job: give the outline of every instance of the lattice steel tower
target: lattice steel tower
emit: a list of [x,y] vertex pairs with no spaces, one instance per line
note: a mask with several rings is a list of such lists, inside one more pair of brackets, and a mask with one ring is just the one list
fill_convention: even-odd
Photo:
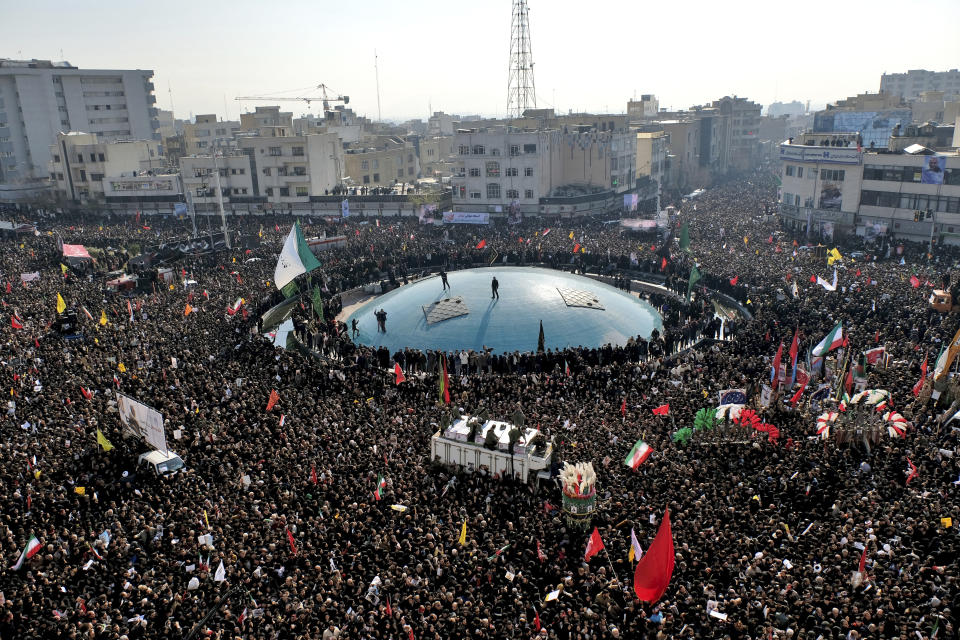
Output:
[[511,117],[521,117],[526,109],[536,109],[536,100],[532,51],[529,27],[529,11],[526,0],[513,0],[511,27],[510,61],[508,87],[508,112]]

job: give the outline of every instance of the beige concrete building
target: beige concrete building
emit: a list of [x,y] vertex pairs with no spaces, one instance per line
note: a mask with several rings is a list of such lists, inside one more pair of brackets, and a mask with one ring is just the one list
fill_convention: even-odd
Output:
[[659,102],[655,95],[651,94],[642,94],[640,100],[629,100],[627,104],[627,114],[631,119],[638,120],[655,118],[659,110]]
[[100,201],[104,198],[103,179],[109,176],[135,175],[141,172],[161,170],[166,164],[166,158],[160,154],[156,141],[99,142],[97,134],[76,132],[58,134],[56,144],[50,146],[48,170],[57,197],[77,202]]
[[241,127],[240,122],[234,121],[218,121],[216,114],[196,115],[195,122],[183,124],[184,149],[187,154],[196,154],[201,155],[209,153],[216,146],[223,148],[231,148],[235,146],[234,137]]
[[254,184],[254,177],[248,156],[240,151],[230,151],[215,158],[211,155],[196,155],[181,157],[180,168],[183,184],[183,189],[188,203],[198,212],[211,212],[217,209],[217,172],[219,172],[219,186],[221,190],[225,209],[229,211],[236,209],[237,203],[257,202]]
[[254,195],[265,198],[264,202],[279,205],[308,201],[310,197],[324,195],[341,182],[344,159],[341,142],[337,135],[330,133],[299,136],[239,136],[238,147],[247,156],[253,176]]
[[459,130],[456,139],[459,162],[451,180],[453,203],[455,210],[506,214],[512,211],[527,215],[582,215],[605,212],[622,205],[622,195],[636,187],[636,134],[628,130],[597,132],[585,125],[582,131],[552,129],[524,130],[505,126]]
[[456,156],[456,139],[453,135],[423,138],[419,142],[419,151],[421,174],[425,177],[437,177],[450,176],[453,172]]
[[248,134],[269,137],[282,137],[294,134],[293,119],[293,112],[281,112],[279,106],[257,106],[254,112],[241,114],[239,130]]
[[399,182],[411,182],[420,176],[420,165],[416,150],[412,143],[395,136],[377,136],[365,138],[356,143],[346,144],[343,154],[345,166],[345,176],[349,176],[355,186],[364,187],[387,186]]

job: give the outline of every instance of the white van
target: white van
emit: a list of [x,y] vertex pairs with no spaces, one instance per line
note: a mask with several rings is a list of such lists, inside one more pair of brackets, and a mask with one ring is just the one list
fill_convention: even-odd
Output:
[[181,457],[173,451],[169,451],[166,453],[154,450],[140,455],[138,461],[138,466],[147,465],[157,476],[163,476],[175,474],[184,468],[184,463]]

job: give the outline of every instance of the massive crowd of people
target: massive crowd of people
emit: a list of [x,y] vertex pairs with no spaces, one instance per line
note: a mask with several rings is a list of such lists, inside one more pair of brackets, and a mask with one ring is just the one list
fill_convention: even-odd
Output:
[[[6,401],[0,470],[6,498],[0,520],[0,638],[173,638],[354,639],[545,638],[563,640],[623,638],[949,638],[958,629],[958,431],[942,418],[955,392],[915,397],[911,389],[958,328],[957,316],[931,310],[927,297],[960,258],[955,250],[896,244],[890,253],[853,237],[841,241],[835,292],[809,280],[831,280],[833,267],[778,230],[772,180],[762,174],[713,189],[684,206],[671,225],[688,225],[690,246],[622,233],[617,226],[588,221],[534,221],[473,227],[384,218],[379,224],[302,219],[305,235],[345,234],[346,245],[321,256],[322,269],[310,276],[322,289],[324,318],[316,318],[307,286],[294,316],[307,350],[282,350],[256,334],[259,315],[282,297],[270,280],[290,218],[232,218],[229,223],[260,245],[175,261],[176,281],[142,285],[128,298],[106,291],[104,271],[123,268],[142,249],[190,234],[190,221],[7,212],[6,216],[37,222],[38,234],[0,240],[3,339],[0,362]],[[439,396],[436,353],[389,353],[354,344],[337,314],[342,292],[370,282],[403,281],[443,267],[450,271],[492,261],[571,268],[624,281],[638,277],[666,285],[651,301],[664,312],[664,332],[622,347],[534,354],[473,354],[450,377],[450,405]],[[798,334],[802,354],[837,323],[841,321],[853,354],[884,345],[887,366],[867,366],[868,386],[890,390],[894,405],[912,422],[904,437],[885,437],[875,446],[817,438],[809,388],[794,407],[785,389],[765,409],[757,404],[779,344]],[[592,461],[598,472],[598,509],[593,519],[606,551],[584,563],[587,532],[567,526],[556,484],[438,466],[429,459],[429,437],[459,411],[509,419],[518,409],[554,443],[555,461]],[[674,434],[731,387],[746,389],[749,402],[781,431],[776,443],[744,433],[675,441]],[[116,390],[154,407],[165,416],[167,443],[187,463],[181,473],[161,478],[136,463],[144,444],[121,433]],[[677,556],[670,586],[660,602],[640,602],[632,593],[631,529],[646,550],[667,507]],[[731,296],[747,309],[721,337],[705,287]],[[55,237],[91,248],[99,269],[90,275],[62,265]],[[66,340],[56,332],[57,294],[78,313],[83,339]],[[636,472],[621,462],[639,437],[656,451]],[[866,546],[866,579],[856,587],[850,581]],[[688,276],[694,264],[704,276],[687,303]],[[32,535],[41,549],[12,569]],[[401,360],[408,380],[396,386],[391,368]],[[247,312],[225,313],[242,296]],[[114,448],[98,446],[98,429]],[[669,415],[651,413],[668,403]]]

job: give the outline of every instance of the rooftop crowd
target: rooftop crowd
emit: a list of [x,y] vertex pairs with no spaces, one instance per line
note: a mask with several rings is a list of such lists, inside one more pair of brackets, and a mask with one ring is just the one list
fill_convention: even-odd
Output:
[[[103,273],[63,272],[54,237],[92,248],[101,270],[122,268],[136,249],[189,235],[189,221],[7,213],[38,224],[38,234],[0,240],[1,373],[8,402],[2,425],[0,476],[6,495],[0,519],[0,638],[185,638],[342,639],[554,638],[564,640],[623,638],[842,639],[958,637],[958,431],[940,419],[950,402],[912,394],[926,356],[931,363],[958,328],[957,316],[932,311],[926,297],[960,259],[956,250],[895,243],[890,256],[857,238],[839,241],[838,290],[830,292],[809,280],[814,275],[831,281],[833,268],[778,230],[775,185],[762,174],[709,190],[670,223],[689,228],[690,251],[597,222],[534,221],[477,228],[387,218],[378,225],[304,218],[304,235],[345,234],[346,246],[321,255],[325,318],[313,317],[308,290],[295,314],[299,333],[316,353],[280,349],[255,334],[259,312],[282,298],[271,281],[276,258],[292,221],[282,217],[230,219],[232,225],[261,246],[177,261],[175,284],[153,283],[128,300],[105,292]],[[366,283],[410,279],[445,264],[448,271],[504,259],[511,264],[536,264],[655,280],[682,294],[656,293],[650,300],[664,311],[664,333],[622,348],[470,357],[450,378],[451,404],[438,399],[437,354],[401,353],[407,381],[394,384],[393,355],[352,343],[336,316],[341,292]],[[814,438],[816,415],[805,396],[794,408],[785,389],[762,413],[782,434],[776,443],[746,435],[675,442],[672,436],[725,389],[744,388],[755,405],[778,347],[798,332],[803,353],[841,321],[853,353],[884,345],[890,364],[866,368],[870,388],[890,389],[894,405],[913,423],[904,438],[884,438],[874,447]],[[438,467],[429,460],[429,437],[459,411],[507,419],[518,409],[554,443],[555,461],[593,461],[599,475],[596,525],[608,552],[583,562],[587,533],[567,527],[555,484]],[[187,463],[184,472],[161,479],[136,464],[144,445],[122,434],[114,390],[146,403],[165,415],[167,442]],[[669,589],[659,603],[640,602],[633,596],[630,530],[647,549],[667,507],[670,513],[677,560]],[[729,294],[748,310],[719,341],[705,287]],[[84,340],[65,340],[55,332],[57,293],[79,314]],[[635,472],[621,462],[641,436],[656,452]],[[17,570],[11,569],[31,535],[43,546]],[[693,264],[704,275],[690,303],[683,299]],[[850,583],[865,544],[867,581],[855,588]],[[224,313],[241,296],[249,313]],[[98,447],[97,428],[115,448]],[[273,389],[280,400],[266,410]],[[651,413],[668,403],[668,416]],[[212,548],[197,539],[211,533]],[[467,542],[457,542],[466,521]]]

